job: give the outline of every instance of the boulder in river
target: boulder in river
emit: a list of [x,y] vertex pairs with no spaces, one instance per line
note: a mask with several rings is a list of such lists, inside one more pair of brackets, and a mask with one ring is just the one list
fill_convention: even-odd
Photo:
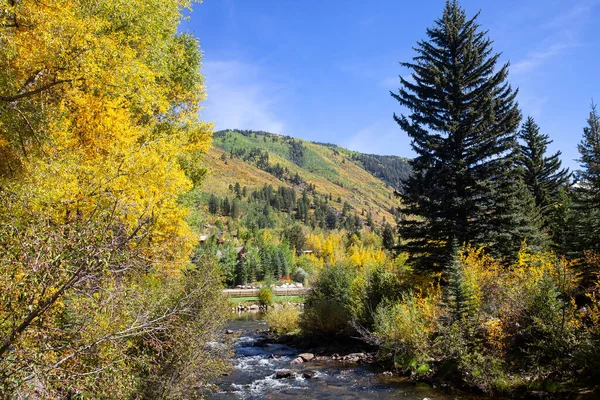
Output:
[[225,331],[226,332],[224,333],[229,335],[234,333],[234,331],[230,329],[226,329]]
[[302,373],[303,378],[308,379],[314,378],[316,376],[316,372],[311,370],[307,370]]
[[296,357],[295,359],[290,362],[290,364],[302,364],[304,362],[303,358],[299,357]]
[[312,361],[311,360],[315,358],[314,354],[310,353],[303,353],[297,356],[301,358],[302,358],[304,362]]
[[293,376],[293,372],[289,370],[282,370],[280,371],[276,371],[275,375],[275,379],[283,379],[290,378]]

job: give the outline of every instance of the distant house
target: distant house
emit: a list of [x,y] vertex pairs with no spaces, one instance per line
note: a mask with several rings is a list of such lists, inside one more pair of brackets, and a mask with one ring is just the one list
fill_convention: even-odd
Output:
[[313,250],[298,250],[297,253],[298,256],[312,254],[313,252]]

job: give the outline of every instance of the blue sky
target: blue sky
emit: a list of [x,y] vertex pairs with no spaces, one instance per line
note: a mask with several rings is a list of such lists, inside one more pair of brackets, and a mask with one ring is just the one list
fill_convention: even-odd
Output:
[[[354,0],[206,0],[198,6],[180,29],[198,36],[204,55],[203,71],[206,79],[208,96],[201,118],[216,122],[216,129],[234,128],[262,130],[299,137],[308,140],[333,143],[367,153],[412,156],[409,139],[393,120],[392,114],[404,112],[388,93],[398,88],[398,76],[410,73],[398,65],[398,61],[411,61],[415,41],[426,38],[425,31],[442,12],[444,1]],[[550,151],[562,150],[564,165],[576,168],[577,148],[592,98],[600,103],[600,36],[596,28],[600,19],[600,0],[520,0],[487,1],[463,0],[461,4],[470,16],[481,10],[479,22],[493,40],[495,51],[502,53],[502,62],[511,61],[510,82],[520,90],[518,100],[524,116],[532,115],[553,141]]]

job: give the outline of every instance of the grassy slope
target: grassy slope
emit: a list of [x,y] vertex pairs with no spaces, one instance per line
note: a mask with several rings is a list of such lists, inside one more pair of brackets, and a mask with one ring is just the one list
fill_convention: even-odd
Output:
[[[230,150],[238,148],[258,148],[269,151],[269,163],[274,164],[279,163],[290,170],[291,174],[298,172],[305,182],[314,184],[319,194],[331,194],[333,198],[330,204],[340,211],[345,200],[360,213],[363,209],[372,211],[375,222],[380,223],[385,215],[387,221],[393,221],[393,217],[389,212],[390,208],[400,204],[392,195],[393,189],[351,160],[351,151],[303,141],[305,148],[302,168],[288,160],[289,144],[280,137],[275,142],[272,136],[267,136],[266,143],[263,135],[245,136],[236,132],[231,132],[225,137],[215,137],[214,145],[206,157],[206,164],[211,172],[204,186],[204,191],[222,196],[229,194],[228,185],[237,182],[250,189],[266,185],[293,187],[290,183],[282,181],[270,174],[236,157],[229,158]],[[221,161],[222,154],[226,154],[226,162]],[[341,203],[336,202],[338,197],[342,199]]]

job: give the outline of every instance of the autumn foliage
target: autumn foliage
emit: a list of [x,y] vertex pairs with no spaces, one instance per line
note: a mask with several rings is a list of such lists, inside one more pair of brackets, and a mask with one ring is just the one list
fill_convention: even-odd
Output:
[[[110,398],[121,398],[137,391],[158,369],[158,359],[168,353],[171,334],[176,335],[177,329],[192,329],[193,321],[181,316],[184,311],[216,308],[217,297],[208,290],[220,280],[209,265],[189,266],[190,255],[198,239],[185,220],[188,212],[178,200],[204,173],[194,165],[211,144],[211,125],[196,119],[204,95],[198,44],[193,37],[176,33],[178,23],[190,0],[89,1],[85,0],[6,1],[0,5],[0,230],[0,370],[0,392],[49,398],[98,393]],[[201,342],[209,337],[211,323],[196,331]],[[115,375],[120,377],[118,385],[113,385]],[[197,269],[206,269],[199,278]]]

